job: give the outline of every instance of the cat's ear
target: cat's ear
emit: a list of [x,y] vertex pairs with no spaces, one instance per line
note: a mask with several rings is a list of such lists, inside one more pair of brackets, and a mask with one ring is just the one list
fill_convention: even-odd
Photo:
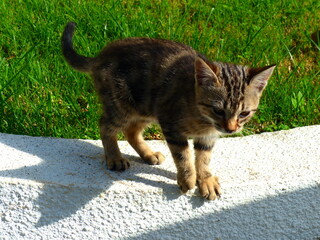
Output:
[[210,67],[205,61],[198,57],[197,57],[195,61],[195,77],[196,81],[199,86],[219,86],[221,85],[219,80],[216,74],[217,74],[218,68],[217,66],[213,65]]
[[270,65],[270,66],[255,68],[253,68],[249,69],[249,74],[251,77],[251,79],[249,85],[250,86],[254,89],[260,93],[263,91],[267,84],[269,79],[271,76],[276,66],[277,65]]

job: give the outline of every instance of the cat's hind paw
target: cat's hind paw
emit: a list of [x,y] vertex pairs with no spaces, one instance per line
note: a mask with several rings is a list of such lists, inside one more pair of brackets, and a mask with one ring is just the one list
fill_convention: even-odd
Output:
[[151,165],[158,165],[162,163],[165,159],[164,155],[160,152],[155,152],[153,153],[148,155],[144,157],[143,158],[144,161]]
[[108,159],[106,160],[107,168],[110,170],[120,171],[124,171],[128,169],[130,167],[130,163],[126,158],[120,157],[122,158],[112,159]]
[[198,180],[198,186],[200,195],[205,198],[209,200],[213,200],[220,197],[221,193],[222,193],[221,190],[218,177],[214,176],[210,176],[202,180]]

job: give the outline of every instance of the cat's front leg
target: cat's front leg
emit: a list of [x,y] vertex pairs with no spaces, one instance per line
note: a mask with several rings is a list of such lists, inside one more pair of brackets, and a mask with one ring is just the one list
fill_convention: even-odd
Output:
[[185,193],[189,190],[193,189],[195,187],[196,181],[196,173],[194,163],[195,162],[191,161],[192,158],[191,153],[189,148],[187,140],[185,138],[185,140],[177,142],[169,141],[167,141],[174,160],[177,170],[177,182],[182,192]]
[[185,193],[189,190],[194,189],[196,182],[196,174],[195,167],[188,144],[187,138],[180,136],[177,132],[176,134],[173,132],[164,130],[163,132],[174,160],[177,170],[177,182],[182,192]]
[[200,195],[210,200],[214,200],[221,195],[220,183],[219,185],[218,177],[213,176],[209,168],[209,164],[211,159],[211,153],[216,140],[216,136],[207,136],[209,137],[196,138],[194,139],[195,159],[195,163],[197,175],[197,184],[199,189]]

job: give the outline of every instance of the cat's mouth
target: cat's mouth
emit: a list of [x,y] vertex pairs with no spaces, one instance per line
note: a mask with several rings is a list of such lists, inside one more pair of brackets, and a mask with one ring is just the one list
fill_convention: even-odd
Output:
[[241,131],[242,130],[242,126],[237,128],[238,129],[233,130],[227,129],[216,124],[215,125],[216,130],[223,134],[229,135],[237,133]]
[[209,125],[210,125],[216,129],[219,133],[226,135],[234,134],[239,132],[242,131],[243,127],[243,125],[242,124],[238,124],[238,122],[233,123],[232,121],[231,124],[226,123],[228,122],[222,121],[216,121],[208,117],[206,118],[208,121]]

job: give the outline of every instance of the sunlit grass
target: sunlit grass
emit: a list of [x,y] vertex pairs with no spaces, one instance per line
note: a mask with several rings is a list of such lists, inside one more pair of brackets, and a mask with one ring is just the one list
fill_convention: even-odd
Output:
[[[100,108],[90,77],[72,70],[65,62],[60,51],[60,37],[66,22],[71,21],[78,23],[74,41],[77,48],[82,54],[93,56],[106,44],[116,39],[133,36],[143,36],[169,39],[185,43],[215,60],[258,66],[276,63],[277,68],[263,96],[259,112],[245,130],[244,134],[285,129],[320,123],[319,42],[312,41],[311,34],[319,30],[320,2],[315,0],[297,1],[288,0],[284,1],[245,1],[235,0],[226,2],[221,0],[213,1],[155,1],[145,0],[139,1],[129,0],[125,1],[115,0],[106,1],[56,0],[49,1],[31,0],[2,0],[0,4],[0,81],[0,132],[44,136],[99,139],[98,123]],[[148,138],[159,138],[159,128],[154,126],[145,133]]]

